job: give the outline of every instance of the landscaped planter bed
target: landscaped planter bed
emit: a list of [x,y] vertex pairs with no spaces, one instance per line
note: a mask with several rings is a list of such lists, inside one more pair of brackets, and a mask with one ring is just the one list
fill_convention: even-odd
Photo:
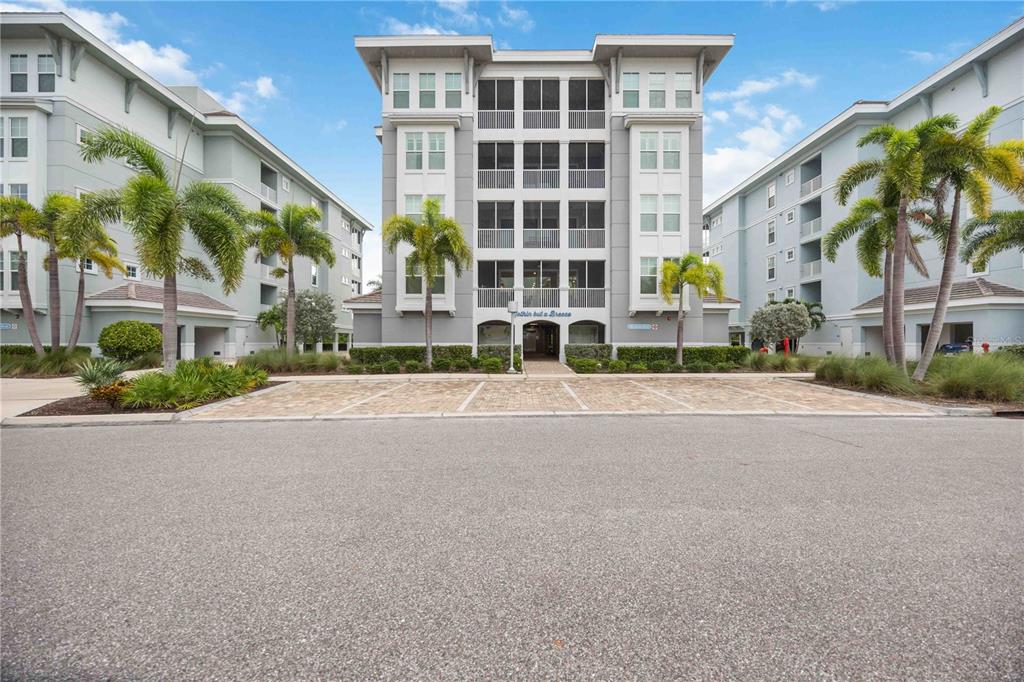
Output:
[[[21,417],[74,416],[97,415],[154,414],[179,412],[175,408],[144,408],[134,409],[125,407],[121,405],[112,405],[105,401],[95,400],[87,396],[77,396],[59,399],[19,415]],[[243,395],[248,395],[286,382],[270,381],[265,384]],[[218,398],[202,404],[208,405],[228,399]]]

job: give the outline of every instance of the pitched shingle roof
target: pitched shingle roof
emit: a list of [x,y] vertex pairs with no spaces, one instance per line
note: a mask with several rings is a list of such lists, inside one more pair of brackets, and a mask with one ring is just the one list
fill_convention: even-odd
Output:
[[[979,277],[952,283],[950,301],[987,297],[1024,297],[1024,290],[990,281]],[[928,286],[905,289],[905,305],[936,303],[939,285]],[[853,310],[877,309],[882,307],[883,296],[879,295],[856,306]]]
[[728,296],[724,296],[720,302],[714,295],[709,295],[704,297],[703,302],[706,303],[721,303],[740,304],[741,300]]
[[[87,297],[88,300],[106,301],[112,300],[121,301],[137,300],[143,302],[163,304],[163,287],[133,283],[127,283],[122,285],[93,294]],[[177,295],[179,307],[186,307],[199,308],[222,311],[235,312],[235,310],[226,304],[205,294],[186,291],[179,289]]]
[[380,289],[374,290],[367,293],[346,299],[343,302],[347,304],[354,303],[358,304],[363,303],[382,303],[382,293]]

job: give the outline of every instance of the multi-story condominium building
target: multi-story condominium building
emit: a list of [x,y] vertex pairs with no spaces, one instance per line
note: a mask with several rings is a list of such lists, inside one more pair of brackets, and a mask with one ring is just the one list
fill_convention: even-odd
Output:
[[[733,44],[732,36],[692,35],[598,35],[590,50],[496,51],[489,36],[396,36],[356,38],[356,47],[382,95],[382,125],[376,130],[383,149],[383,217],[401,213],[417,218],[424,198],[434,198],[462,227],[475,257],[471,271],[457,278],[451,270],[424,274],[407,265],[408,244],[384,256],[382,294],[350,302],[356,313],[355,343],[423,343],[423,275],[434,276],[434,340],[439,343],[509,343],[510,301],[520,305],[513,324],[526,352],[562,356],[565,343],[674,344],[676,305],[664,303],[656,288],[661,261],[701,249],[702,87]],[[687,290],[686,344],[727,343],[728,302],[702,301]]]
[[[202,179],[228,186],[248,208],[276,212],[286,202],[315,206],[323,212],[322,228],[331,236],[338,262],[333,268],[297,259],[296,288],[329,292],[337,303],[336,331],[351,333],[351,312],[342,307],[342,300],[360,292],[360,263],[363,234],[371,224],[242,119],[197,87],[165,87],[62,13],[5,13],[0,24],[2,75],[0,110],[2,191],[40,205],[47,194],[57,192],[73,195],[122,186],[134,171],[118,161],[88,164],[80,158],[79,141],[91,131],[120,126],[141,134],[157,148],[170,167],[184,153],[181,183]],[[258,313],[276,303],[285,291],[285,282],[270,276],[275,263],[258,259],[254,251],[247,263],[244,281],[237,291],[225,296],[218,283],[178,276],[180,356],[208,355],[228,358],[275,345],[273,330],[261,331],[254,322]],[[132,236],[122,225],[109,225],[128,273],[108,279],[87,266],[87,294],[81,339],[84,345],[94,345],[101,328],[116,320],[128,318],[160,323],[162,280],[149,278],[138,262]],[[0,288],[4,343],[28,342],[17,285],[17,252],[13,236],[0,243]],[[29,283],[42,341],[49,344],[47,278],[42,266],[45,244],[31,239],[26,242]],[[61,265],[61,310],[64,341],[70,328],[78,277],[77,266],[67,261]],[[186,255],[203,257],[196,244],[186,242]]]
[[[1004,108],[990,135],[991,143],[1024,137],[1024,20],[1019,20],[890,101],[859,101],[705,209],[705,256],[724,265],[729,288],[743,303],[730,314],[730,330],[735,340],[751,344],[749,320],[753,312],[768,301],[789,298],[821,303],[829,322],[800,341],[802,351],[823,354],[882,354],[881,315],[882,281],[865,274],[857,264],[855,239],[843,245],[834,264],[822,257],[821,239],[857,199],[874,193],[874,186],[863,185],[844,208],[834,198],[836,178],[853,163],[882,155],[879,146],[858,148],[857,141],[869,129],[884,122],[907,129],[930,115],[955,113],[963,125],[993,104]],[[941,342],[973,341],[977,352],[986,341],[991,347],[1024,341],[1024,265],[1020,251],[1008,251],[993,258],[985,271],[974,271],[970,265],[959,263]],[[916,357],[927,337],[943,263],[937,244],[929,240],[919,246],[928,268],[928,279],[907,266],[906,319],[907,357]],[[1019,199],[995,187],[993,210],[1021,210]],[[965,201],[961,220],[972,217]]]

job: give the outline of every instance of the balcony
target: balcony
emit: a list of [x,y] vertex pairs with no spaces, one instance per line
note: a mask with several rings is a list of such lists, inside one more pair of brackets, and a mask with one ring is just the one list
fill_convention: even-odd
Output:
[[494,308],[507,309],[508,303],[514,299],[514,289],[506,288],[497,288],[495,289],[477,289],[478,299],[477,304],[479,308]]
[[478,189],[514,189],[514,169],[482,169],[478,171]]
[[264,264],[260,263],[260,275],[261,279],[269,281],[278,281],[278,278],[273,277],[272,271],[279,266],[274,265]]
[[559,248],[559,229],[523,229],[523,248]]
[[478,112],[478,127],[482,129],[512,129],[514,126],[514,110],[482,110]]
[[605,307],[605,289],[601,288],[570,288],[568,291],[568,307],[573,308],[601,308]]
[[605,173],[604,169],[569,169],[569,188],[603,189],[605,186]]
[[568,229],[568,242],[569,248],[605,248],[605,230],[601,229]]
[[552,170],[526,169],[523,172],[523,185],[524,189],[555,189],[559,188],[559,176],[560,172],[556,169]]
[[818,260],[812,261],[801,264],[801,279],[807,279],[821,276],[821,267],[822,263],[820,259]]
[[276,204],[277,202],[277,190],[265,184],[261,183],[260,190],[261,197],[270,201]]
[[555,308],[559,307],[559,288],[527,288],[523,290],[523,308]]
[[819,234],[822,230],[822,222],[820,216],[810,221],[801,224],[801,238],[805,238],[815,234]]
[[800,189],[800,196],[802,197],[821,189],[822,185],[822,179],[821,174],[809,180],[802,183]]
[[575,110],[569,110],[569,129],[603,129],[606,125],[605,111]]
[[510,229],[477,229],[477,248],[514,248],[514,230]]
[[523,110],[523,128],[528,129],[558,129],[560,126],[560,112],[557,110]]

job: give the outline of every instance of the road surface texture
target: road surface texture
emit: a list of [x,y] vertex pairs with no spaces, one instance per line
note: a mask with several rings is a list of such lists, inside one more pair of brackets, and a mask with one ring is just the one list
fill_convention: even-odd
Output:
[[938,418],[702,417],[688,416],[186,424],[6,430],[2,432],[2,679],[622,679],[1021,679],[1024,674],[1024,424],[1016,420]]

